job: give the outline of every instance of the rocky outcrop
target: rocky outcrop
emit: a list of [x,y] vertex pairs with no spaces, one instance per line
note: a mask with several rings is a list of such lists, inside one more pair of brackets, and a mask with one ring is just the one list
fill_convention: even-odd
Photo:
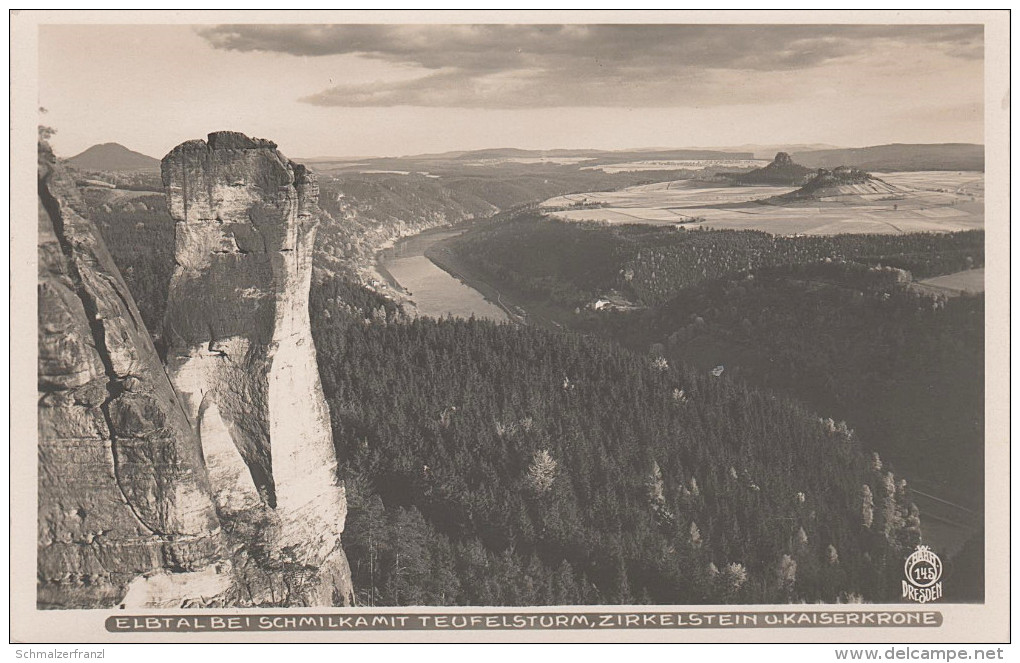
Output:
[[774,158],[772,164],[778,167],[788,167],[794,164],[793,160],[789,153],[783,152],[778,152]]
[[130,584],[136,597],[146,597],[149,578],[161,577],[163,603],[174,606],[189,605],[225,591],[230,582],[229,564],[223,564],[221,531],[195,434],[173,391],[132,298],[65,170],[57,165],[49,148],[41,145],[38,172],[39,219],[38,242],[38,522],[37,601],[40,608],[109,607],[121,603]]
[[805,188],[819,188],[825,186],[865,183],[874,180],[880,181],[869,173],[863,170],[847,166],[840,166],[831,170],[819,168],[816,174],[809,183],[810,187]]
[[771,163],[763,167],[751,171],[736,178],[737,183],[747,185],[799,186],[811,177],[812,170],[794,162],[791,156],[785,152],[778,152]]
[[[164,330],[167,371],[189,417],[196,424],[216,504],[228,532],[236,527],[241,538],[260,535],[274,560],[303,568],[301,589],[284,601],[292,604],[329,605],[348,603],[352,594],[349,572],[340,541],[347,504],[338,477],[328,409],[322,392],[310,327],[308,301],[316,230],[321,217],[316,180],[309,170],[284,158],[272,142],[231,132],[221,132],[176,146],[162,161],[162,177],[175,227],[175,271],[171,281]],[[271,594],[280,602],[271,577],[255,573],[242,579],[250,595]]]

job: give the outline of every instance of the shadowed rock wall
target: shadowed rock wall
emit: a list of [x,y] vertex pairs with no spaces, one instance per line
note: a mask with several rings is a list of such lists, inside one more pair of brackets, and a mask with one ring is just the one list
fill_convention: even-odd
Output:
[[50,149],[42,144],[39,157],[38,306],[38,603],[41,608],[108,607],[121,603],[130,583],[159,575],[163,580],[162,600],[170,605],[185,605],[193,599],[222,592],[229,583],[229,568],[220,567],[222,548],[220,528],[195,434],[173,391],[132,298],[66,172],[56,164]]

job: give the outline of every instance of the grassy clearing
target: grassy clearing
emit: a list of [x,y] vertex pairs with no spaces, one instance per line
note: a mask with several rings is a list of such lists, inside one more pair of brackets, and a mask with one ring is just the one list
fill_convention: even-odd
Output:
[[984,267],[955,273],[923,280],[915,284],[915,287],[923,292],[931,292],[938,291],[950,296],[958,296],[964,294],[984,293],[985,284]]

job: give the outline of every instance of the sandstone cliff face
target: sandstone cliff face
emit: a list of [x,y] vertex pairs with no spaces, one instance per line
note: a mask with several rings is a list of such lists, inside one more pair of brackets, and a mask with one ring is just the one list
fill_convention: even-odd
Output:
[[121,603],[130,583],[138,587],[159,576],[164,587],[162,598],[167,605],[188,605],[224,591],[230,582],[229,566],[221,564],[222,538],[197,440],[168,380],[128,290],[93,224],[87,217],[71,178],[56,164],[48,148],[41,145],[39,162],[38,309],[39,472],[37,598],[40,607],[109,607]]
[[[174,148],[162,161],[162,176],[175,226],[176,267],[170,286],[164,333],[167,371],[189,418],[196,424],[214,498],[226,530],[242,538],[259,535],[275,561],[304,570],[300,589],[289,583],[285,602],[324,606],[351,602],[350,574],[340,542],[347,502],[337,477],[329,414],[320,383],[308,312],[313,247],[320,216],[317,185],[311,173],[283,157],[272,142],[223,131]],[[250,601],[280,602],[278,579],[241,554],[236,569]]]

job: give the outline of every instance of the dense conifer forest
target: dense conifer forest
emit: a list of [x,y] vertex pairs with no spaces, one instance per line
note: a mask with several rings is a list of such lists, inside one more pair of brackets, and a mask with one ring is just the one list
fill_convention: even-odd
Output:
[[868,445],[901,468],[910,468],[911,475],[939,486],[938,492],[979,510],[983,504],[984,432],[984,296],[934,297],[899,283],[897,271],[844,264],[818,264],[758,271],[753,278],[717,279],[686,290],[663,306],[643,311],[587,317],[592,329],[640,347],[654,347],[669,359],[706,369],[723,364],[732,377],[799,398],[816,412],[851,422]]
[[[659,358],[635,354],[596,338],[478,320],[404,319],[398,309],[347,284],[334,282],[312,292],[313,327],[320,367],[351,502],[345,545],[365,601],[377,603],[681,603],[891,600],[903,552],[918,540],[918,519],[906,487],[874,456],[863,453],[854,433],[844,424],[818,418],[793,402],[720,378],[675,367]],[[422,546],[429,554],[412,553],[404,545]]]
[[650,306],[664,304],[685,289],[702,282],[765,268],[809,264],[821,261],[850,261],[869,266],[886,266],[908,270],[916,279],[984,266],[984,231],[935,234],[780,236],[758,231],[740,231],[660,226],[563,222],[527,212],[499,225],[491,225],[449,241],[448,245],[470,269],[531,296],[569,308],[582,307],[609,290],[616,289],[637,303]]
[[[984,266],[984,232],[783,237],[755,231],[717,231],[562,223],[525,214],[512,222],[473,231],[447,242],[463,265],[516,300],[553,310],[568,328],[611,338],[638,352],[650,351],[706,371],[721,364],[729,376],[800,399],[816,411],[851,422],[873,449],[941,486],[959,500],[981,507],[983,463],[984,296],[949,297],[913,287],[914,280]],[[634,304],[624,310],[593,311],[592,302],[612,291]]]

